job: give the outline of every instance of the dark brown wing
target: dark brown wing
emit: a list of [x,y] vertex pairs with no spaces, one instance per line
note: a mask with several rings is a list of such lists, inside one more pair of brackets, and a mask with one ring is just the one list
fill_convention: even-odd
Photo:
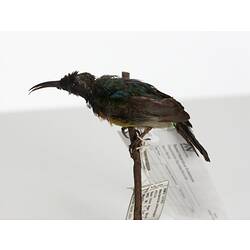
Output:
[[131,117],[133,120],[137,118],[140,119],[149,119],[158,118],[159,121],[164,122],[185,122],[189,120],[190,118],[189,114],[185,111],[183,106],[177,101],[173,98],[166,98],[158,99],[158,100],[153,98],[140,96],[132,96],[129,101]]

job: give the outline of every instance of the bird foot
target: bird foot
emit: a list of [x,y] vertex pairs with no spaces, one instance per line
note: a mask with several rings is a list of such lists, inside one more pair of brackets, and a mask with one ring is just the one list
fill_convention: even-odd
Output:
[[[135,130],[136,134],[136,139],[132,142],[131,143],[129,147],[129,151],[132,158],[133,153],[137,150],[141,149],[145,147],[145,141],[150,140],[150,138],[144,138],[144,136],[153,128],[149,127],[147,128],[145,128],[142,132],[137,129]],[[127,138],[129,138],[129,134],[128,127],[122,127],[121,130],[122,134]]]
[[145,149],[146,141],[151,140],[150,138],[144,138],[144,136],[153,128],[147,128],[142,132],[141,132],[137,130],[136,129],[137,136],[136,140],[131,143],[129,147],[129,150],[131,157],[132,155],[135,150]]
[[125,138],[129,138],[128,133],[128,127],[123,127],[122,126],[121,131]]
[[[137,136],[138,137],[140,137],[143,141],[143,137],[153,128],[150,127],[146,127],[148,128],[145,128],[143,132],[141,132],[138,130],[136,130]],[[128,130],[130,128],[126,127],[122,127],[121,130],[122,134],[127,138],[129,138],[128,133],[129,133]]]
[[142,144],[141,138],[137,137],[137,139],[132,142],[129,146],[129,151],[132,158],[134,152],[140,148]]
[[[151,131],[149,130],[153,130],[152,129],[151,127],[148,127],[144,129],[144,130],[140,135],[141,138],[144,138],[145,135]],[[145,139],[147,140],[150,138]]]

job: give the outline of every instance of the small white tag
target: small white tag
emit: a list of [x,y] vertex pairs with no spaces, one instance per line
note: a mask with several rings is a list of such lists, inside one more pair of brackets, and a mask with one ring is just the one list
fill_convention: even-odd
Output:
[[[149,219],[154,219],[156,220],[160,218],[163,209],[167,194],[168,185],[168,181],[164,181],[156,184],[148,185],[142,187],[142,219],[146,219],[151,220]],[[130,202],[127,214],[126,219],[131,220],[133,219],[134,207],[134,194],[133,192]]]

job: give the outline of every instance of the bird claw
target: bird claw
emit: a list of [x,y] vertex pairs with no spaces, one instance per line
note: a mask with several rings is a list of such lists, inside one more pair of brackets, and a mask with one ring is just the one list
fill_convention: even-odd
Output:
[[[133,141],[129,146],[129,151],[132,158],[134,152],[137,150],[145,149],[146,146],[145,145],[146,143],[145,142],[152,139],[148,138],[144,138],[144,136],[153,128],[145,128],[142,132],[137,129],[136,130],[136,140]],[[127,138],[129,138],[128,133],[128,127],[122,127],[121,130],[122,134]]]
[[150,138],[144,138],[140,136],[137,136],[138,139],[142,142],[147,141],[152,139]]
[[142,139],[138,138],[136,140],[132,142],[129,146],[129,151],[132,158],[133,153],[141,147],[141,140]]
[[133,152],[136,150],[142,150],[142,151],[146,149],[149,146],[146,144],[146,140],[147,141],[151,140],[151,138],[145,138],[145,139],[142,137],[138,135],[137,134],[137,139],[132,143],[130,144],[129,149],[130,154],[132,157]]
[[127,127],[123,127],[122,126],[121,131],[124,136],[124,137],[129,139],[128,132],[128,128]]

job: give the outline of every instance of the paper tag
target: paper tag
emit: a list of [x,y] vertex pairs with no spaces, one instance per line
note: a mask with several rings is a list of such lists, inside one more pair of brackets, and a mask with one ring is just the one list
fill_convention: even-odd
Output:
[[[189,145],[177,132],[174,128],[168,128],[166,129],[153,129],[145,137],[153,140],[144,140],[143,145],[140,150],[142,166],[142,180],[144,185],[156,184],[168,180],[168,194],[166,200],[167,206],[164,207],[161,218],[166,219],[225,219],[226,217],[221,201],[219,198],[208,173],[207,168],[210,167],[204,160],[202,156],[198,157]],[[129,145],[129,140],[124,140],[126,144]]]
[[[149,219],[147,220],[154,219],[159,219],[161,215],[163,209],[167,194],[168,185],[168,181],[166,181],[156,184],[147,185],[142,187],[142,219]],[[133,192],[130,202],[126,218],[127,220],[133,219],[134,207],[134,194]]]

